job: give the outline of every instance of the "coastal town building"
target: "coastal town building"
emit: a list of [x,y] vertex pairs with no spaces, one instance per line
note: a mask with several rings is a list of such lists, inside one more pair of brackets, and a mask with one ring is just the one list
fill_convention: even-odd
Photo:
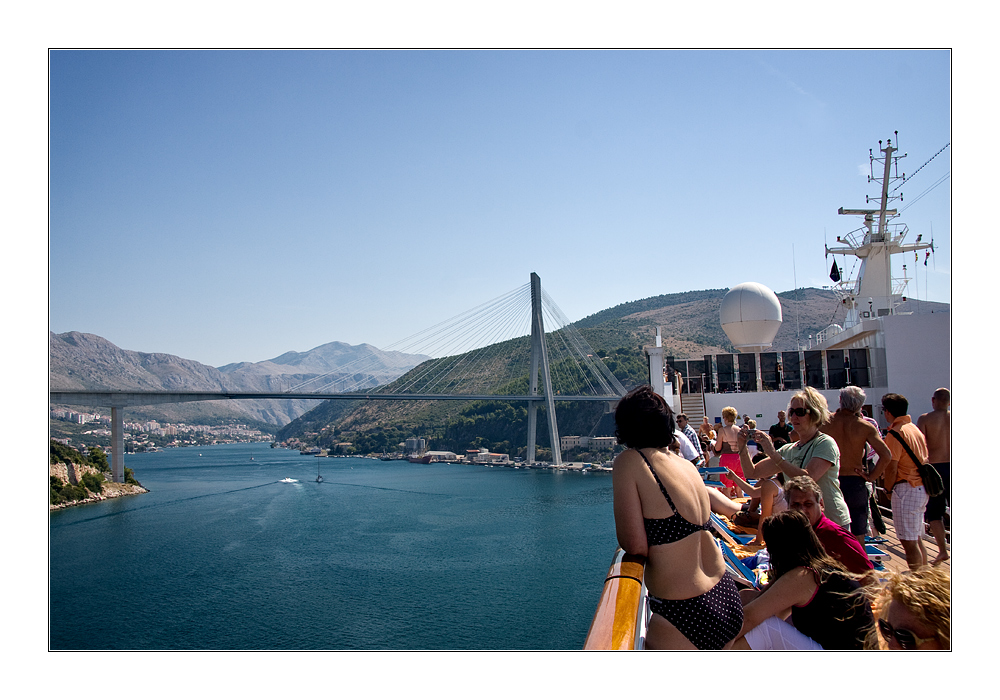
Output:
[[466,461],[477,464],[508,464],[510,461],[509,454],[497,453],[492,453],[485,448],[477,449],[472,449],[466,450],[465,459]]
[[423,454],[426,450],[426,440],[423,438],[415,438],[408,438],[404,443],[403,447],[406,454]]
[[573,448],[588,448],[594,450],[613,448],[617,443],[617,439],[612,436],[560,436],[560,446],[563,451]]

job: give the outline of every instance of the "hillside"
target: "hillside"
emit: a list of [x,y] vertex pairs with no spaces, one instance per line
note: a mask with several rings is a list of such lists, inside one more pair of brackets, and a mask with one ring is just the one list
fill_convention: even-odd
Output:
[[106,480],[110,473],[107,457],[101,450],[94,450],[86,456],[74,449],[54,441],[50,441],[49,501],[51,510],[75,505],[148,492],[134,477],[131,469],[125,468],[125,483],[117,483]]
[[[255,363],[243,362],[216,368],[169,354],[136,352],[122,349],[100,336],[76,332],[59,334],[50,333],[49,382],[51,390],[70,389],[161,391],[211,391],[280,392],[310,381],[302,390],[311,391],[326,386],[326,391],[339,391],[346,384],[368,387],[388,382],[425,360],[426,356],[382,351],[368,344],[353,346],[338,342],[328,343],[304,353],[288,352],[276,358]],[[130,420],[156,420],[168,422],[206,423],[239,420],[276,426],[284,425],[321,402],[271,399],[255,401],[211,401],[129,408],[126,413]]]
[[[707,354],[735,351],[721,327],[718,313],[728,288],[663,295],[619,305],[582,319],[574,324],[580,330],[587,329],[610,340],[603,345],[610,345],[616,336],[641,338],[641,344],[651,344],[657,325],[661,327],[663,342],[668,354],[678,358],[695,358]],[[792,351],[832,323],[844,323],[845,311],[831,290],[813,288],[802,288],[776,294],[782,306],[783,321],[771,348],[776,351]],[[923,313],[948,311],[949,304],[912,300],[900,304],[898,311],[904,313]]]
[[[394,451],[398,443],[413,436],[429,438],[430,449],[461,451],[481,446],[515,455],[523,453],[527,432],[526,407],[497,402],[419,401],[328,401],[297,418],[278,432],[278,438],[327,448],[338,442],[352,442],[358,452]],[[680,359],[735,351],[719,324],[719,312],[726,288],[664,295],[622,304],[587,317],[573,324],[627,389],[649,380],[642,346],[652,345],[659,325],[667,355]],[[844,311],[832,290],[804,288],[778,294],[784,319],[773,344],[774,351],[790,351],[820,331],[833,323],[843,323]],[[614,425],[604,403],[557,403],[557,421],[561,435],[612,434]],[[899,310],[925,313],[948,310],[948,304],[908,301]],[[538,445],[549,446],[543,411],[539,412]],[[508,342],[511,351],[525,352],[526,343]],[[397,381],[408,382],[409,373]],[[521,386],[526,386],[526,376],[521,376]]]

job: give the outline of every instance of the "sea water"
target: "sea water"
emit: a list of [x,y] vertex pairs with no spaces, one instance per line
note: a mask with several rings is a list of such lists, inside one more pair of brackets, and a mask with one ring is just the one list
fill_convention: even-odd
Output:
[[150,493],[55,511],[50,514],[50,648],[59,649],[581,649],[616,545],[610,473],[593,473],[307,456],[261,443],[181,448],[127,456],[126,464]]

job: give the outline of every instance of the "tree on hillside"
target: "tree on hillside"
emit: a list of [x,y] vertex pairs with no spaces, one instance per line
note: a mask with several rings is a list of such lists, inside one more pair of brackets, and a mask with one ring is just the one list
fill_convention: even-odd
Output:
[[90,464],[102,472],[111,472],[106,453],[101,449],[97,447],[91,447],[88,453],[88,460]]

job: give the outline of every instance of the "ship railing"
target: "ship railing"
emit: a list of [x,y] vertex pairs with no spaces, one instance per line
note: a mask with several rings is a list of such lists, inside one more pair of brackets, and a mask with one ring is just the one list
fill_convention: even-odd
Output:
[[886,227],[886,232],[889,238],[892,243],[901,244],[903,240],[908,233],[909,232],[908,225],[903,223],[897,224],[888,224]]
[[905,277],[892,277],[892,294],[898,296],[903,294],[908,286],[909,278],[904,276]]
[[857,249],[870,242],[870,235],[863,229],[858,229],[842,236],[838,236],[837,243],[845,244],[853,248]]
[[649,613],[646,602],[646,589],[643,579],[646,557],[630,555],[618,548],[609,567],[597,608],[584,644],[584,650],[634,650],[643,649],[648,625]]

